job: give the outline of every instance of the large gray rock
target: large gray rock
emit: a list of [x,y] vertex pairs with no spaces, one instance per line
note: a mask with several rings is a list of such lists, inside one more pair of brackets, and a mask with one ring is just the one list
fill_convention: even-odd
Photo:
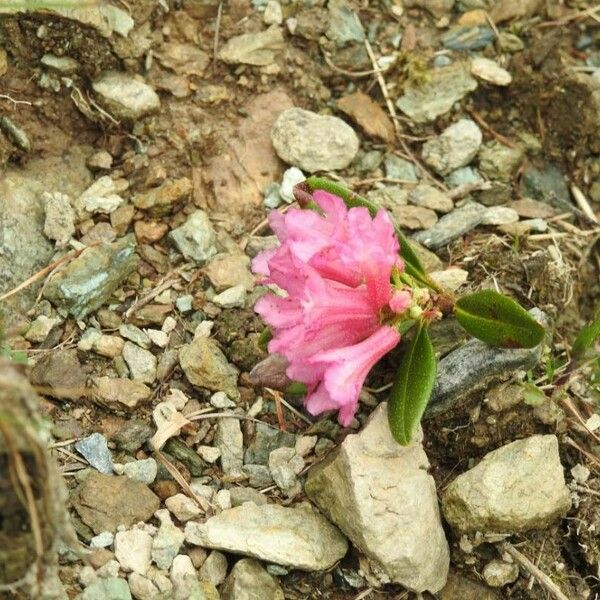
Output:
[[92,83],[92,87],[102,104],[118,119],[135,120],[160,109],[160,99],[152,87],[128,74],[115,71],[110,71],[101,75],[101,77]]
[[[50,263],[54,252],[54,244],[44,235],[45,215],[43,196],[44,192],[55,190],[76,198],[89,184],[91,177],[85,165],[86,153],[84,148],[76,147],[73,152],[62,157],[29,161],[24,167],[7,169],[0,178],[0,295],[14,288]],[[44,280],[41,280],[2,303],[2,308],[9,320],[22,311],[26,311],[37,295]]]
[[[449,410],[458,400],[479,389],[485,388],[493,382],[504,378],[518,370],[529,370],[537,364],[541,356],[542,345],[529,349],[506,349],[493,347],[477,339],[473,339],[446,356],[439,362],[436,379],[426,412],[425,417],[431,417]],[[529,313],[543,325],[548,325],[548,317],[538,309],[533,308]]]
[[405,93],[397,101],[396,106],[409,117],[417,123],[423,123],[432,121],[438,116],[449,112],[453,106],[457,102],[470,92],[477,88],[477,81],[471,76],[468,65],[457,63],[450,66],[431,70],[429,79],[424,84],[409,84],[405,89]]
[[203,337],[197,337],[189,344],[185,345],[181,348],[179,356],[180,364],[188,380],[192,385],[214,391],[223,391],[231,398],[236,399],[240,397],[237,387],[238,370],[229,363],[223,353],[212,339]]
[[469,201],[462,206],[443,216],[440,220],[427,230],[416,233],[413,238],[428,248],[434,250],[443,246],[473,229],[482,222],[486,213],[486,207],[476,202]]
[[185,528],[185,539],[190,544],[248,556],[306,571],[319,571],[329,569],[347,553],[348,545],[343,535],[310,505],[304,504],[292,508],[269,504],[258,506],[253,503],[246,503],[240,506],[226,510],[202,523],[188,522]]
[[441,135],[426,142],[423,146],[422,154],[424,161],[438,173],[444,175],[468,164],[475,158],[482,142],[482,132],[475,122],[469,119],[461,119],[444,130]]
[[322,115],[295,107],[282,112],[275,122],[271,131],[271,138],[276,151],[280,158],[287,163],[309,172],[343,169],[349,165],[357,154],[359,147],[359,140],[353,129],[342,120],[337,117]]
[[350,539],[357,548],[372,560],[391,582],[398,583],[417,592],[428,591],[435,593],[445,585],[449,564],[449,552],[441,521],[434,480],[428,473],[429,462],[421,444],[421,436],[406,447],[400,446],[391,436],[387,418],[387,404],[383,403],[373,413],[368,423],[360,433],[347,436],[334,455],[311,469],[305,487],[306,493]]
[[446,490],[442,503],[444,516],[451,526],[461,532],[489,532],[510,534],[545,527],[565,514],[571,506],[570,493],[565,484],[564,475],[558,452],[558,441],[555,435],[537,435],[510,443],[487,454],[477,466],[457,477]]
[[258,561],[251,559],[241,559],[234,566],[224,583],[221,589],[221,600],[284,600],[284,594],[277,580],[273,577],[262,567]]
[[129,275],[136,269],[139,259],[135,252],[136,248],[134,236],[129,235],[111,244],[103,244],[88,249],[62,269],[57,272],[48,279],[43,295],[59,308],[64,310],[77,319],[81,319],[100,307]]

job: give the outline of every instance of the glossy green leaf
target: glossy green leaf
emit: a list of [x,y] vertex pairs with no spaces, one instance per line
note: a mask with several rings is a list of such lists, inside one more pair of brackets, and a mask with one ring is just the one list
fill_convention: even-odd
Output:
[[431,394],[435,380],[437,364],[433,347],[425,326],[421,323],[411,341],[402,356],[391,391],[388,404],[388,420],[393,437],[402,445],[408,445],[417,429]]
[[[308,178],[306,182],[311,191],[318,190],[323,190],[336,195],[343,199],[345,203],[348,207],[363,207],[367,208],[372,216],[375,216],[377,212],[381,207],[366,198],[361,196],[341,185],[328,179],[313,176]],[[400,255],[403,259],[405,263],[406,272],[421,283],[437,291],[440,291],[438,286],[429,278],[417,255],[413,250],[407,238],[399,228],[394,228],[400,244]]]
[[533,318],[526,310],[513,300],[492,290],[484,290],[460,298],[456,303],[454,309],[457,320],[464,329],[473,336],[493,346],[507,348],[532,348],[541,343],[544,337],[544,327]]
[[267,352],[269,341],[272,339],[273,335],[272,331],[270,327],[266,327],[260,334],[258,338],[257,343],[260,349]]
[[588,350],[592,348],[600,336],[600,304],[596,309],[596,310],[591,322],[583,327],[575,340],[572,349],[572,354],[575,359],[578,359],[584,356]]

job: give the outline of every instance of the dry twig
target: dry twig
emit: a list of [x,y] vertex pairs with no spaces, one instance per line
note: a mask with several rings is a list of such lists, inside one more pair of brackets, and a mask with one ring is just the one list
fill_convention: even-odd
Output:
[[94,242],[88,246],[68,253],[60,259],[51,263],[46,267],[36,273],[15,288],[0,296],[0,302],[5,300],[17,293],[28,287],[36,281],[51,272],[58,267],[71,260],[78,257],[81,253],[90,248],[97,246],[101,242]]
[[557,600],[569,600],[568,598],[555,583],[532,562],[507,541],[500,544],[501,550],[509,555],[522,567],[530,573],[547,592]]

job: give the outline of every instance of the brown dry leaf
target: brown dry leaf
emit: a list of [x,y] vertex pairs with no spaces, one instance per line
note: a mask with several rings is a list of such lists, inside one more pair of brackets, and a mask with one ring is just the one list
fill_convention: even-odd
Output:
[[341,98],[337,103],[338,109],[345,113],[359,125],[368,135],[380,138],[387,142],[393,141],[394,137],[394,129],[392,121],[382,107],[375,102],[367,95],[360,91]]

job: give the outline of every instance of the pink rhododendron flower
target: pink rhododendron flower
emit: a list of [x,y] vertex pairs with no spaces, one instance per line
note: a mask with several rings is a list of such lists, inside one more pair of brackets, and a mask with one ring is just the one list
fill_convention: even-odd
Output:
[[280,247],[262,253],[253,260],[253,270],[265,277],[263,283],[276,284],[286,295],[266,294],[256,304],[256,310],[273,329],[273,337],[269,344],[269,351],[284,356],[288,363],[286,374],[292,379],[306,384],[309,390],[305,403],[307,410],[315,415],[328,410],[337,410],[340,423],[348,426],[356,411],[360,392],[366,376],[375,363],[400,342],[400,333],[386,321],[411,307],[412,295],[408,290],[394,288],[390,282],[392,269],[403,270],[403,263],[398,257],[399,244],[389,215],[381,209],[373,219],[366,208],[347,208],[341,198],[323,191],[316,191],[313,198],[323,213],[310,210],[291,209],[285,215],[272,210],[268,220],[280,243]]

